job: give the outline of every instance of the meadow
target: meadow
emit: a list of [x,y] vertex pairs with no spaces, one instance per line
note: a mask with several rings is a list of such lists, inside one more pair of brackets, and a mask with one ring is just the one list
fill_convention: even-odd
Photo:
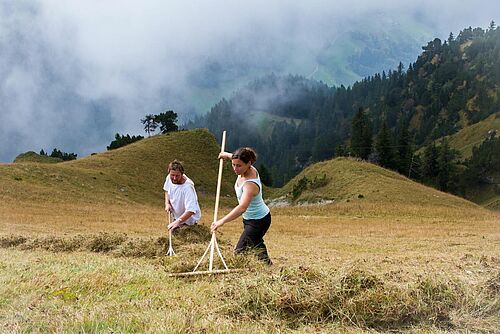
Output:
[[[312,165],[282,189],[265,189],[265,198],[289,199],[290,206],[272,208],[273,223],[265,239],[274,265],[264,266],[252,256],[235,256],[232,251],[242,229],[241,221],[229,222],[216,234],[228,266],[242,270],[224,275],[173,277],[169,274],[192,270],[208,245],[211,235],[208,228],[213,218],[217,161],[209,158],[217,155],[218,148],[214,138],[208,138],[205,130],[149,138],[121,149],[72,162],[55,164],[23,163],[0,166],[0,333],[395,333],[496,333],[500,327],[500,214],[464,200],[417,184],[399,175],[359,161],[343,159]],[[161,187],[165,176],[164,165],[173,157],[172,148],[194,146],[182,157],[198,188],[203,215],[200,226],[177,231],[173,239],[176,257],[166,257],[168,242]],[[231,185],[235,176],[225,171],[220,214],[227,213],[234,201]],[[314,180],[325,175],[327,181],[317,187],[305,187],[296,199],[290,200],[290,190],[303,177]],[[304,205],[322,199],[330,200],[329,204]]]
[[274,264],[268,268],[250,257],[238,258],[231,253],[241,230],[241,222],[228,223],[218,236],[224,255],[231,268],[246,268],[238,273],[190,278],[169,277],[168,273],[192,270],[211,238],[208,229],[213,211],[206,207],[202,226],[193,239],[194,232],[185,231],[183,235],[173,236],[177,257],[166,257],[166,233],[164,213],[156,207],[84,208],[80,217],[65,215],[67,208],[61,210],[61,219],[19,217],[22,225],[0,224],[0,255],[0,331],[7,333],[162,333],[339,332],[349,333],[399,331],[416,333],[475,332],[495,332],[499,328],[500,246],[497,214],[482,209],[464,210],[411,206],[385,208],[361,201],[335,204],[272,209],[273,223],[266,240]]

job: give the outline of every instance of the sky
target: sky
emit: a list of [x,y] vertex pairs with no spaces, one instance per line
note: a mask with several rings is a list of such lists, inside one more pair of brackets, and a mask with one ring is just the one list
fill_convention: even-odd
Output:
[[[184,121],[196,113],[206,112],[190,101],[197,92],[192,85],[214,84],[207,76],[222,75],[215,63],[208,72],[206,64],[218,59],[231,63],[231,71],[224,73],[248,78],[245,68],[259,66],[269,73],[286,56],[291,63],[304,63],[339,32],[381,13],[395,21],[408,16],[426,26],[433,36],[445,39],[451,31],[455,34],[467,26],[487,28],[491,19],[500,22],[500,1],[425,0],[415,1],[354,1],[338,0],[279,1],[275,0],[231,1],[214,0],[184,1],[143,0],[139,1],[67,0],[0,0],[0,162],[11,162],[20,152],[45,150],[50,153],[53,148],[76,153],[81,157],[106,150],[115,133],[144,134],[140,120],[147,114],[156,114],[173,108]],[[218,100],[224,96],[211,96],[206,99]],[[302,75],[313,70],[305,68]]]

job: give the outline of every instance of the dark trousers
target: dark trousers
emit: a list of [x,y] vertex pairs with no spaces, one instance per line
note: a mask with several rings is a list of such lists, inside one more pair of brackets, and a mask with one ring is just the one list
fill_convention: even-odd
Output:
[[266,216],[260,219],[253,219],[249,220],[243,219],[244,229],[236,246],[235,251],[237,253],[242,253],[246,251],[251,250],[255,251],[258,258],[268,264],[273,264],[269,257],[266,246],[264,242],[263,237],[269,228],[271,223],[271,215],[269,212]]

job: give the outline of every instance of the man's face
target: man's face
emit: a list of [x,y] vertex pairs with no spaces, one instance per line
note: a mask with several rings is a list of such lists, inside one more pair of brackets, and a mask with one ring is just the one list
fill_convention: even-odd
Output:
[[169,172],[169,176],[173,184],[181,184],[182,182],[183,176],[182,172],[174,170],[172,170]]

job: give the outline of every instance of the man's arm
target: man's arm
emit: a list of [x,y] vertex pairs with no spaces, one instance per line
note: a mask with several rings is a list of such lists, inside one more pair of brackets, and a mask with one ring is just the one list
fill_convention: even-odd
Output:
[[194,214],[194,212],[190,211],[185,211],[181,216],[168,225],[168,228],[169,230],[173,228],[174,229],[180,226]]
[[172,212],[172,208],[170,203],[169,196],[167,191],[165,191],[165,211],[170,213]]

